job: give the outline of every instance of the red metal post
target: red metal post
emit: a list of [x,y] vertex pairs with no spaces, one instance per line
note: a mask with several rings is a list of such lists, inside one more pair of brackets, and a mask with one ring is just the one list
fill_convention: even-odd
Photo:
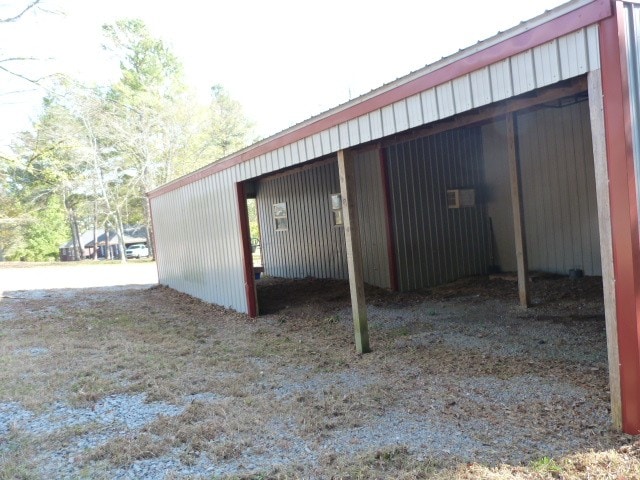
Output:
[[633,153],[632,121],[629,100],[624,23],[621,2],[614,2],[614,15],[600,22],[600,50],[607,159],[609,174],[610,217],[612,233],[619,357],[623,431],[630,434],[640,434],[640,239],[638,227],[637,190]]
[[248,315],[253,318],[257,317],[258,313],[258,309],[255,286],[255,280],[251,248],[251,243],[247,203],[245,188],[244,183],[240,182],[236,184],[237,201],[241,236],[245,285],[246,299],[247,299]]

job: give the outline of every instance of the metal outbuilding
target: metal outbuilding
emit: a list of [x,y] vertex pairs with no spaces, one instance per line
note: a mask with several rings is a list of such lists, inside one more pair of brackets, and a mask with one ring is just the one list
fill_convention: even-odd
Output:
[[349,279],[358,351],[369,350],[363,282],[398,290],[409,290],[486,272],[495,265],[518,271],[520,303],[528,306],[528,268],[565,273],[574,268],[603,278],[613,423],[627,433],[640,434],[640,194],[640,3],[635,1],[575,0],[273,136],[149,193],[160,283],[212,303],[223,305],[255,317],[258,313],[247,216],[247,198],[257,198],[265,273],[287,277],[313,276]]

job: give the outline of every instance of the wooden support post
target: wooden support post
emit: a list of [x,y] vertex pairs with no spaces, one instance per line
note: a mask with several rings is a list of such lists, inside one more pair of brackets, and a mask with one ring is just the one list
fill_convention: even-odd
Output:
[[344,150],[340,150],[337,155],[338,159],[339,174],[345,237],[346,241],[348,270],[355,335],[356,348],[358,353],[366,353],[370,351],[368,327],[364,290],[363,268],[359,225],[357,207],[355,172],[354,160]]
[[527,255],[523,203],[522,196],[520,168],[518,154],[515,113],[509,113],[506,117],[508,152],[508,160],[510,176],[511,195],[514,227],[518,280],[518,286],[520,305],[526,308],[530,305],[529,279]]
[[613,427],[619,432],[622,428],[622,416],[619,351],[618,346],[617,318],[612,231],[610,218],[609,177],[607,160],[602,88],[601,71],[597,70],[588,73],[588,91],[595,176],[601,258],[604,303],[608,356],[611,412]]

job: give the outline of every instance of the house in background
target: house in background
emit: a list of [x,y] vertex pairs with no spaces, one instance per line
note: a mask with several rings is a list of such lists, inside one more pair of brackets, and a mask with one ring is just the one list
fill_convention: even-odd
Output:
[[[119,236],[115,230],[104,231],[98,235],[94,243],[94,230],[88,230],[81,235],[82,252],[83,258],[91,258],[94,252],[94,248],[97,249],[97,257],[102,259],[107,258],[120,258],[120,253]],[[145,226],[131,226],[124,228],[124,241],[125,247],[135,244],[147,244],[147,230]],[[60,261],[74,261],[73,248],[73,241],[69,241],[60,247]],[[109,254],[107,248],[111,250]]]
[[[93,248],[87,248],[86,245],[91,242],[93,242],[94,236],[94,230],[88,230],[80,235],[81,255],[82,259],[91,258],[94,252]],[[76,259],[74,253],[74,243],[73,239],[59,246],[59,255],[60,261],[75,261]]]

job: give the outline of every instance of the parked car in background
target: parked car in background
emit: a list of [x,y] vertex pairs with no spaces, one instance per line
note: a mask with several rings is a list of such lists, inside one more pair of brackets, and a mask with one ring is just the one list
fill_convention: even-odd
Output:
[[129,246],[126,250],[125,255],[126,253],[126,258],[134,258],[149,257],[149,250],[146,245],[142,244],[136,244]]

